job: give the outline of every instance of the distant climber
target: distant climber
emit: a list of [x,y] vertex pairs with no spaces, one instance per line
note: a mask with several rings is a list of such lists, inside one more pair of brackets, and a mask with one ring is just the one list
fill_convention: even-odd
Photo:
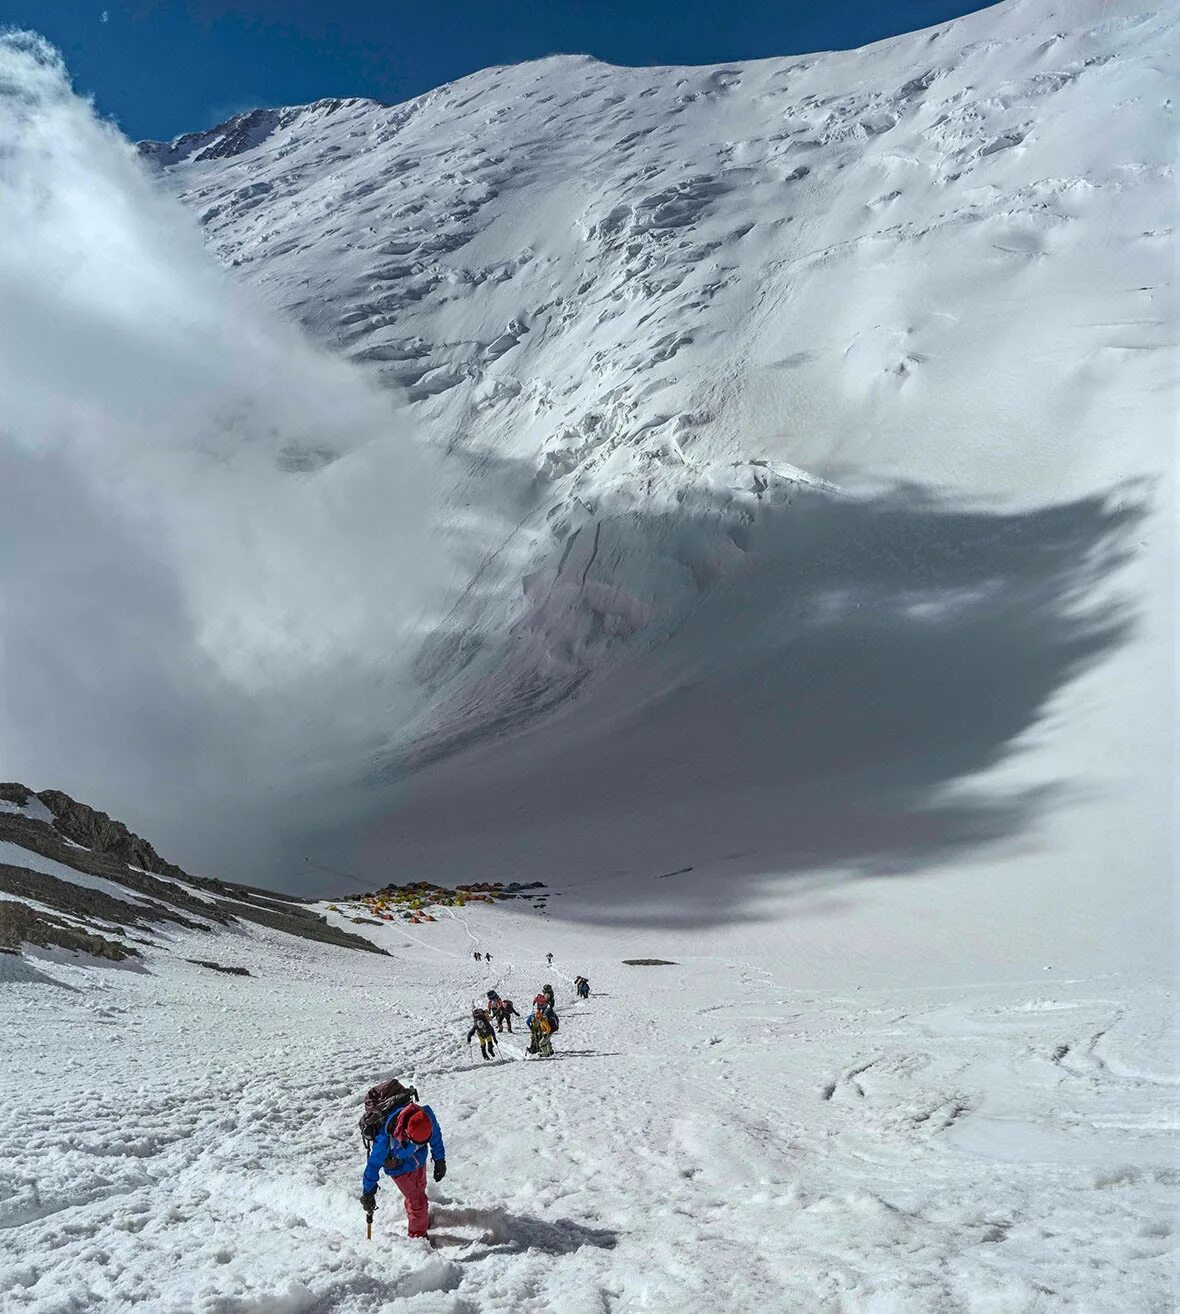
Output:
[[553,958],[553,954],[550,952],[546,954],[547,963],[548,967],[552,965]]
[[488,962],[492,961],[492,956],[489,952],[484,952],[484,960]]
[[497,991],[490,988],[486,993],[489,1010],[494,1012],[495,1006],[501,998]]
[[472,1012],[473,1024],[467,1036],[468,1045],[473,1037],[478,1037],[480,1045],[481,1057],[485,1060],[489,1060],[495,1057],[495,1032],[492,1026],[486,1009],[476,1008]]
[[575,980],[575,986],[578,997],[582,999],[588,999],[590,992],[588,979],[583,976],[578,976]]
[[511,1000],[498,999],[496,1003],[491,1004],[491,1013],[496,1022],[498,1032],[504,1032],[506,1023],[509,1034],[513,1032],[512,1018],[519,1015]]
[[474,951],[473,956],[476,961],[481,961],[482,956],[480,951]]
[[542,992],[551,1007],[555,1005],[555,998],[553,986],[549,983],[545,983],[542,988]]
[[438,1121],[432,1109],[410,1100],[394,1107],[384,1119],[372,1143],[363,1177],[361,1203],[370,1222],[376,1209],[376,1196],[382,1168],[403,1194],[409,1237],[424,1237],[428,1235],[429,1211],[426,1189],[426,1164],[428,1151],[434,1163],[433,1178],[440,1182],[446,1174],[446,1153]]

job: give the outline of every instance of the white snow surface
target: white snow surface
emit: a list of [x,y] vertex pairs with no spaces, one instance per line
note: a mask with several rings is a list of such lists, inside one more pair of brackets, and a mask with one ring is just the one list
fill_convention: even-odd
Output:
[[[246,927],[229,942],[180,932],[170,953],[148,948],[146,974],[88,966],[0,957],[0,1022],[5,1040],[0,1146],[0,1304],[13,1314],[146,1311],[156,1314],[548,1313],[806,1310],[821,1314],[1161,1314],[1173,1308],[1176,1244],[1176,1073],[1164,988],[1114,975],[1076,976],[1032,963],[989,977],[946,970],[941,985],[866,985],[829,941],[827,986],[808,985],[794,962],[807,922],[714,933],[578,930],[538,911],[505,907],[458,910],[433,925],[365,928],[395,956],[374,958]],[[357,1198],[364,1159],[355,1125],[366,1086],[390,1074],[413,1081],[441,1119],[449,1175],[431,1188],[435,1250],[407,1239],[397,1188],[383,1186],[370,1244]],[[553,1060],[525,1060],[519,1031],[488,1064],[464,1044],[470,1002],[493,986],[523,1009],[544,980],[555,984],[562,1023]],[[255,976],[229,979],[184,962],[179,955],[248,963]],[[573,1000],[572,976],[589,975],[591,1000]],[[671,966],[624,966],[626,957],[666,957]],[[491,964],[473,962],[472,948],[493,952]]]

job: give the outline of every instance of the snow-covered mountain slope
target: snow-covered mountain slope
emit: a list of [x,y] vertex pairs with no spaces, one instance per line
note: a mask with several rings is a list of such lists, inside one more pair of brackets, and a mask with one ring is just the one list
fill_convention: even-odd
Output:
[[[342,792],[340,825],[291,842],[370,879],[387,873],[640,879],[685,866],[713,872],[734,905],[781,875],[953,869],[972,896],[999,883],[998,907],[1033,889],[1046,940],[1063,921],[1087,954],[1107,913],[1113,959],[1144,939],[1168,953],[1162,888],[1171,853],[1171,468],[1173,449],[1174,10],[1117,3],[1014,2],[859,51],[714,68],[621,69],[574,56],[486,71],[397,107],[354,100],[243,115],[220,128],[143,150],[202,224],[212,249],[270,300],[404,394],[420,439],[447,455],[439,528],[450,548],[452,610],[417,659],[421,712],[411,726],[374,724],[366,750],[367,794]],[[356,810],[386,818],[357,840]]]
[[[1102,392],[1096,377],[1078,398],[1074,379],[1045,382],[1049,366],[1112,353],[1106,379],[1167,339],[1167,291],[1151,281],[1167,269],[1171,150],[1164,115],[1172,17],[1091,2],[1059,15],[1053,4],[1021,2],[860,51],[718,69],[620,69],[575,56],[483,72],[395,108],[354,100],[249,114],[168,147],[143,145],[199,219],[215,251],[316,332],[407,390],[424,434],[539,476],[532,516],[624,489],[636,495],[704,473],[752,492],[767,476],[730,463],[769,459],[824,476],[867,465],[874,478],[906,477],[1039,499],[1087,490],[1150,463],[1150,451],[1107,455],[1091,430],[1064,432],[1059,408]],[[1029,475],[1052,454],[1063,456],[1031,490]]]
[[[218,951],[228,939],[234,959],[238,956],[234,937],[242,922],[253,922],[289,935],[371,953],[371,942],[332,925],[296,897],[191,875],[160,857],[152,845],[109,816],[52,789],[38,794],[18,782],[0,782],[0,897],[0,954],[17,955],[27,948],[50,952],[138,965],[144,947],[167,944],[179,928],[206,937],[206,953]],[[249,968],[239,961],[228,964],[201,959],[199,966],[249,975]]]
[[[0,957],[0,1110],[0,1303],[13,1314],[635,1314],[750,1314],[757,1310],[845,1314],[1167,1314],[1175,1254],[1174,1066],[1160,990],[1042,970],[945,986],[865,985],[852,970],[829,988],[802,985],[790,938],[775,941],[770,926],[717,933],[583,929],[515,906],[444,912],[436,924],[370,930],[391,956],[350,953],[243,925],[238,950],[256,973],[239,981],[193,966],[207,939],[180,928],[171,951],[145,949],[145,972]],[[407,1240],[397,1188],[383,1184],[369,1244],[358,1199],[363,1159],[356,1125],[365,1088],[389,1074],[413,1082],[441,1119],[449,1173],[430,1188],[436,1251]],[[561,1020],[553,1060],[526,1061],[519,1029],[488,1064],[464,1043],[471,1000],[496,987],[521,1010],[545,980],[555,984]],[[570,981],[587,974],[592,998],[575,1002]],[[627,965],[626,958],[672,959],[663,966]]]

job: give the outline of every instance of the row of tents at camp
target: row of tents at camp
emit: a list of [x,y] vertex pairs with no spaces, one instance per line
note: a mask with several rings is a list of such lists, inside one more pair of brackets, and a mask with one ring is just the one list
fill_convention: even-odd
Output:
[[486,882],[461,884],[451,889],[424,880],[402,885],[390,885],[374,893],[353,896],[345,901],[346,907],[330,903],[327,910],[349,916],[354,923],[362,923],[375,919],[386,921],[404,920],[414,924],[438,920],[426,909],[437,905],[460,907],[476,902],[492,903],[517,897],[526,891],[545,888],[542,882],[520,883]]

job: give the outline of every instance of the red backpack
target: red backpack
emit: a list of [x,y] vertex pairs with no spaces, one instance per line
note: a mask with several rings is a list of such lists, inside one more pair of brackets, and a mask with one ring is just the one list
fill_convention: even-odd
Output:
[[405,1144],[409,1139],[406,1129],[410,1119],[417,1113],[425,1111],[423,1107],[413,1102],[409,1102],[400,1109],[395,1120],[390,1128],[390,1134],[391,1140],[400,1144]]

